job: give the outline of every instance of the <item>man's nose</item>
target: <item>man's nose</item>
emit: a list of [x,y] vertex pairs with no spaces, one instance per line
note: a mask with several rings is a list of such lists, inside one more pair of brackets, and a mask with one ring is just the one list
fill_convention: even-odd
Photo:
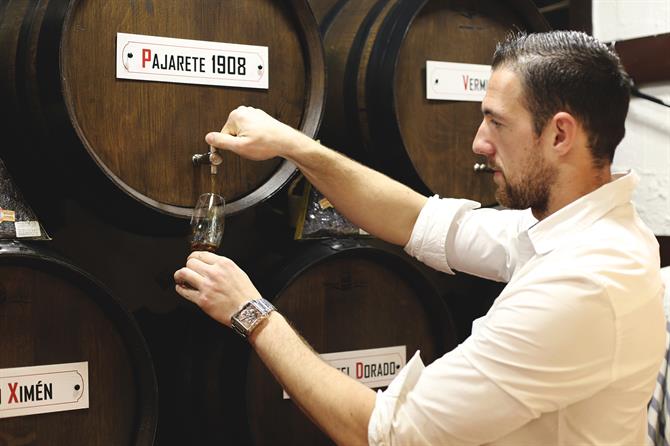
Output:
[[489,157],[493,155],[495,151],[495,149],[493,145],[487,137],[485,127],[485,123],[483,120],[480,125],[473,141],[472,147],[473,153],[484,156]]

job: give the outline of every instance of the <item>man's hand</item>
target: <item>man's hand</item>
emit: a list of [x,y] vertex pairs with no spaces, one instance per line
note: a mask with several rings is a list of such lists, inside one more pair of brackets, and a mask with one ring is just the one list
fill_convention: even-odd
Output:
[[[261,359],[302,410],[306,412],[337,444],[367,444],[367,429],[376,399],[375,392],[327,364],[305,344],[303,340],[278,312],[271,312],[262,330],[255,330],[248,340]],[[177,293],[196,304],[211,317],[227,326],[231,325],[231,317],[247,300],[258,299],[260,295],[246,274],[232,260],[208,252],[196,251],[189,256],[186,267],[179,269],[174,275]]]
[[245,106],[241,106],[231,112],[227,121],[220,132],[212,132],[206,135],[206,142],[210,145],[220,149],[231,151],[247,159],[259,161],[279,156],[286,157],[289,147],[301,138],[307,138],[305,135],[287,125],[280,122],[261,110]]
[[212,318],[230,327],[232,315],[239,310],[244,303],[250,300],[261,298],[260,294],[254,286],[246,273],[242,270],[230,259],[206,251],[196,251],[189,256],[185,267],[175,272],[174,277],[178,294],[197,305]]

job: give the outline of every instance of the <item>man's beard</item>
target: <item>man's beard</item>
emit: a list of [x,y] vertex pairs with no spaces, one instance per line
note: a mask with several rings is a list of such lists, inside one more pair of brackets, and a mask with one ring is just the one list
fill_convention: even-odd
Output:
[[535,212],[544,213],[547,211],[551,189],[557,177],[557,168],[548,164],[542,155],[536,154],[530,158],[520,180],[513,184],[504,176],[504,185],[498,187],[495,193],[495,197],[501,205],[511,209],[523,209],[532,208]]

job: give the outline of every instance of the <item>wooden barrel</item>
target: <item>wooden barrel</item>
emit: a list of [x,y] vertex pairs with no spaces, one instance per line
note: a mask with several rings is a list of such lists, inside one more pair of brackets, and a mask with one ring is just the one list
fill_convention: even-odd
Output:
[[337,3],[339,8],[323,36],[328,69],[327,108],[319,136],[324,144],[338,148],[425,193],[438,193],[443,196],[471,198],[486,204],[494,203],[494,186],[490,176],[473,173],[473,165],[479,161],[471,150],[472,141],[482,117],[479,102],[440,101],[426,99],[426,60],[489,65],[495,46],[510,30],[521,29],[539,31],[549,28],[531,0],[353,0]]
[[[0,418],[0,444],[105,445],[153,445],[157,424],[157,384],[151,359],[145,341],[131,315],[93,278],[75,266],[38,248],[15,242],[0,242],[0,370],[27,367],[88,362],[89,408],[76,410]],[[1,388],[0,393],[4,410],[9,409],[7,388]]]
[[[400,346],[405,352],[407,360],[419,349],[425,363],[431,362],[456,345],[450,314],[438,292],[421,267],[403,253],[385,246],[364,241],[329,240],[312,244],[302,248],[277,276],[271,288],[279,289],[275,292],[265,291],[279,310],[314,348],[318,353],[358,352],[365,350]],[[256,355],[251,354],[247,375],[247,410],[253,443],[259,445],[300,444],[318,445],[331,443],[291,400],[282,398],[282,389]],[[349,374],[355,376],[353,366]],[[365,369],[361,366],[361,377]]]
[[[62,184],[69,191],[79,190],[90,203],[127,222],[137,206],[159,214],[186,220],[198,195],[214,187],[227,197],[229,214],[240,212],[268,198],[287,183],[296,170],[292,164],[278,159],[261,162],[247,161],[227,153],[212,187],[208,166],[193,166],[192,155],[210,150],[203,139],[207,132],[221,128],[231,110],[243,104],[260,108],[312,137],[316,134],[323,109],[325,74],[323,50],[317,25],[305,0],[231,0],[224,2],[205,0],[126,1],[60,0],[41,1],[19,0],[7,3],[0,25],[0,87],[4,130],[16,136],[13,143],[1,146],[2,156],[14,172],[23,171],[22,190],[35,183],[49,184],[50,192]],[[267,68],[269,82],[268,89],[117,79],[117,33],[268,47],[268,67],[259,67],[259,73]]]
[[341,8],[341,4],[345,3],[349,0],[309,0],[309,4],[322,32],[325,32],[333,18]]

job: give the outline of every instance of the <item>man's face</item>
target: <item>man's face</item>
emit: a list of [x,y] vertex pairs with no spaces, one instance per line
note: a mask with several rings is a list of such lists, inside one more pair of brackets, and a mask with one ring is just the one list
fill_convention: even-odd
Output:
[[540,212],[546,211],[552,186],[557,178],[557,169],[547,160],[545,151],[548,144],[543,135],[535,136],[531,115],[525,105],[523,98],[523,88],[519,78],[512,70],[502,67],[493,71],[487,88],[487,92],[482,104],[483,119],[473,142],[473,152],[486,157],[488,165],[495,170],[494,181],[497,185],[496,198],[503,206],[514,209],[532,208]]

